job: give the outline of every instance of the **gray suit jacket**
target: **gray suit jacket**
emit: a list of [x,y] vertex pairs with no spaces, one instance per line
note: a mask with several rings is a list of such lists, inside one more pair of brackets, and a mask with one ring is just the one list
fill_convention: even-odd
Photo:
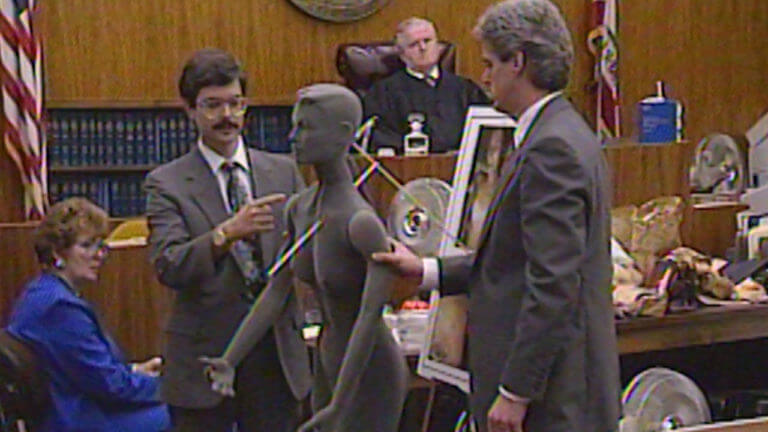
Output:
[[[165,400],[173,405],[191,408],[211,407],[219,403],[221,396],[211,391],[198,356],[220,356],[250,306],[241,296],[245,291],[244,278],[232,255],[228,254],[217,261],[212,257],[211,238],[213,228],[228,218],[217,180],[196,146],[187,154],[154,170],[146,177],[145,188],[148,195],[147,212],[150,228],[151,259],[161,282],[177,291],[173,311],[166,327],[167,337],[163,389]],[[307,351],[300,335],[301,318],[295,299],[292,295],[282,315],[274,327],[275,338],[286,378],[296,399],[303,399],[308,393],[311,382]],[[294,162],[286,157],[250,149],[248,153],[257,197],[279,192],[291,195],[303,188],[303,182]],[[284,229],[282,217],[277,217],[277,229],[260,237],[264,265],[273,263]],[[275,208],[276,215],[282,215],[283,208],[281,204]],[[262,392],[266,389],[252,389]]]
[[545,106],[516,154],[504,164],[499,188],[486,223],[490,225],[475,255],[444,259],[441,263],[441,284],[444,294],[468,292],[470,296],[469,317],[469,358],[473,389],[471,399],[473,413],[484,432],[487,413],[500,385],[518,395],[531,399],[524,429],[537,432],[574,431],[604,432],[616,430],[620,407],[618,359],[611,298],[610,219],[610,191],[605,161],[597,138],[571,104],[562,97],[557,97]]

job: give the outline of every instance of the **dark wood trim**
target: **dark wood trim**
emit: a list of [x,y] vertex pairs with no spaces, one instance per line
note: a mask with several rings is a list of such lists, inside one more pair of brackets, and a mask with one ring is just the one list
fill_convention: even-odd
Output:
[[[183,109],[184,105],[180,99],[140,100],[101,100],[79,99],[75,100],[65,99],[48,99],[45,103],[46,109],[89,109],[93,110],[106,109]],[[247,98],[249,107],[292,106],[296,99],[295,95],[281,95],[277,97],[251,97]]]
[[658,318],[638,318],[617,322],[618,346],[619,354],[628,354],[726,342],[730,342],[768,337],[768,305],[739,305],[737,306],[722,306],[705,308],[687,313],[673,314]]
[[140,165],[117,165],[85,166],[54,166],[49,168],[49,174],[72,174],[109,173],[126,173],[147,172],[159,166],[154,164],[142,164]]

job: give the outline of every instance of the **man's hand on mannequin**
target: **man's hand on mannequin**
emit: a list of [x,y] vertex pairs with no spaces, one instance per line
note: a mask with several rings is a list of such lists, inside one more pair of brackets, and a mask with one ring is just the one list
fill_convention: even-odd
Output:
[[422,259],[409,250],[405,245],[393,239],[389,239],[392,246],[392,251],[388,252],[378,252],[371,254],[374,261],[390,265],[398,271],[400,275],[407,278],[417,280],[420,284],[423,277],[423,264]]
[[378,252],[372,254],[372,260],[392,266],[403,278],[395,284],[391,298],[393,303],[397,305],[403,301],[418,294],[420,285],[422,282],[424,269],[422,259],[409,250],[405,245],[391,238],[392,252]]

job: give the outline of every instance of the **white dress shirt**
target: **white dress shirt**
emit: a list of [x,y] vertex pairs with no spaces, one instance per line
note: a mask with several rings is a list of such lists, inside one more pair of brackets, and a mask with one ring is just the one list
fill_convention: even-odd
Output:
[[225,206],[228,212],[231,213],[227,191],[228,174],[222,169],[222,165],[226,163],[233,164],[241,168],[233,171],[238,177],[239,183],[245,187],[249,197],[253,197],[253,193],[251,181],[249,177],[249,163],[246,148],[241,136],[239,136],[237,142],[235,150],[231,158],[227,159],[204,144],[199,138],[197,144],[202,155],[218,182],[221,195]]
[[438,66],[434,64],[426,74],[411,68],[407,67],[405,69],[406,73],[418,79],[427,82],[431,86],[435,86],[440,76],[440,70]]

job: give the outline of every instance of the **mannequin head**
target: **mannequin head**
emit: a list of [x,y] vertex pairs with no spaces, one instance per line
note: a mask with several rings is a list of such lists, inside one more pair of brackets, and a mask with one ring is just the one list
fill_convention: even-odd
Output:
[[313,164],[323,163],[342,158],[346,155],[348,147],[354,140],[354,135],[362,120],[362,108],[361,103],[357,95],[347,88],[336,84],[316,84],[301,89],[298,93],[298,99],[294,107],[292,115],[292,122],[293,126],[290,137],[297,162]]

